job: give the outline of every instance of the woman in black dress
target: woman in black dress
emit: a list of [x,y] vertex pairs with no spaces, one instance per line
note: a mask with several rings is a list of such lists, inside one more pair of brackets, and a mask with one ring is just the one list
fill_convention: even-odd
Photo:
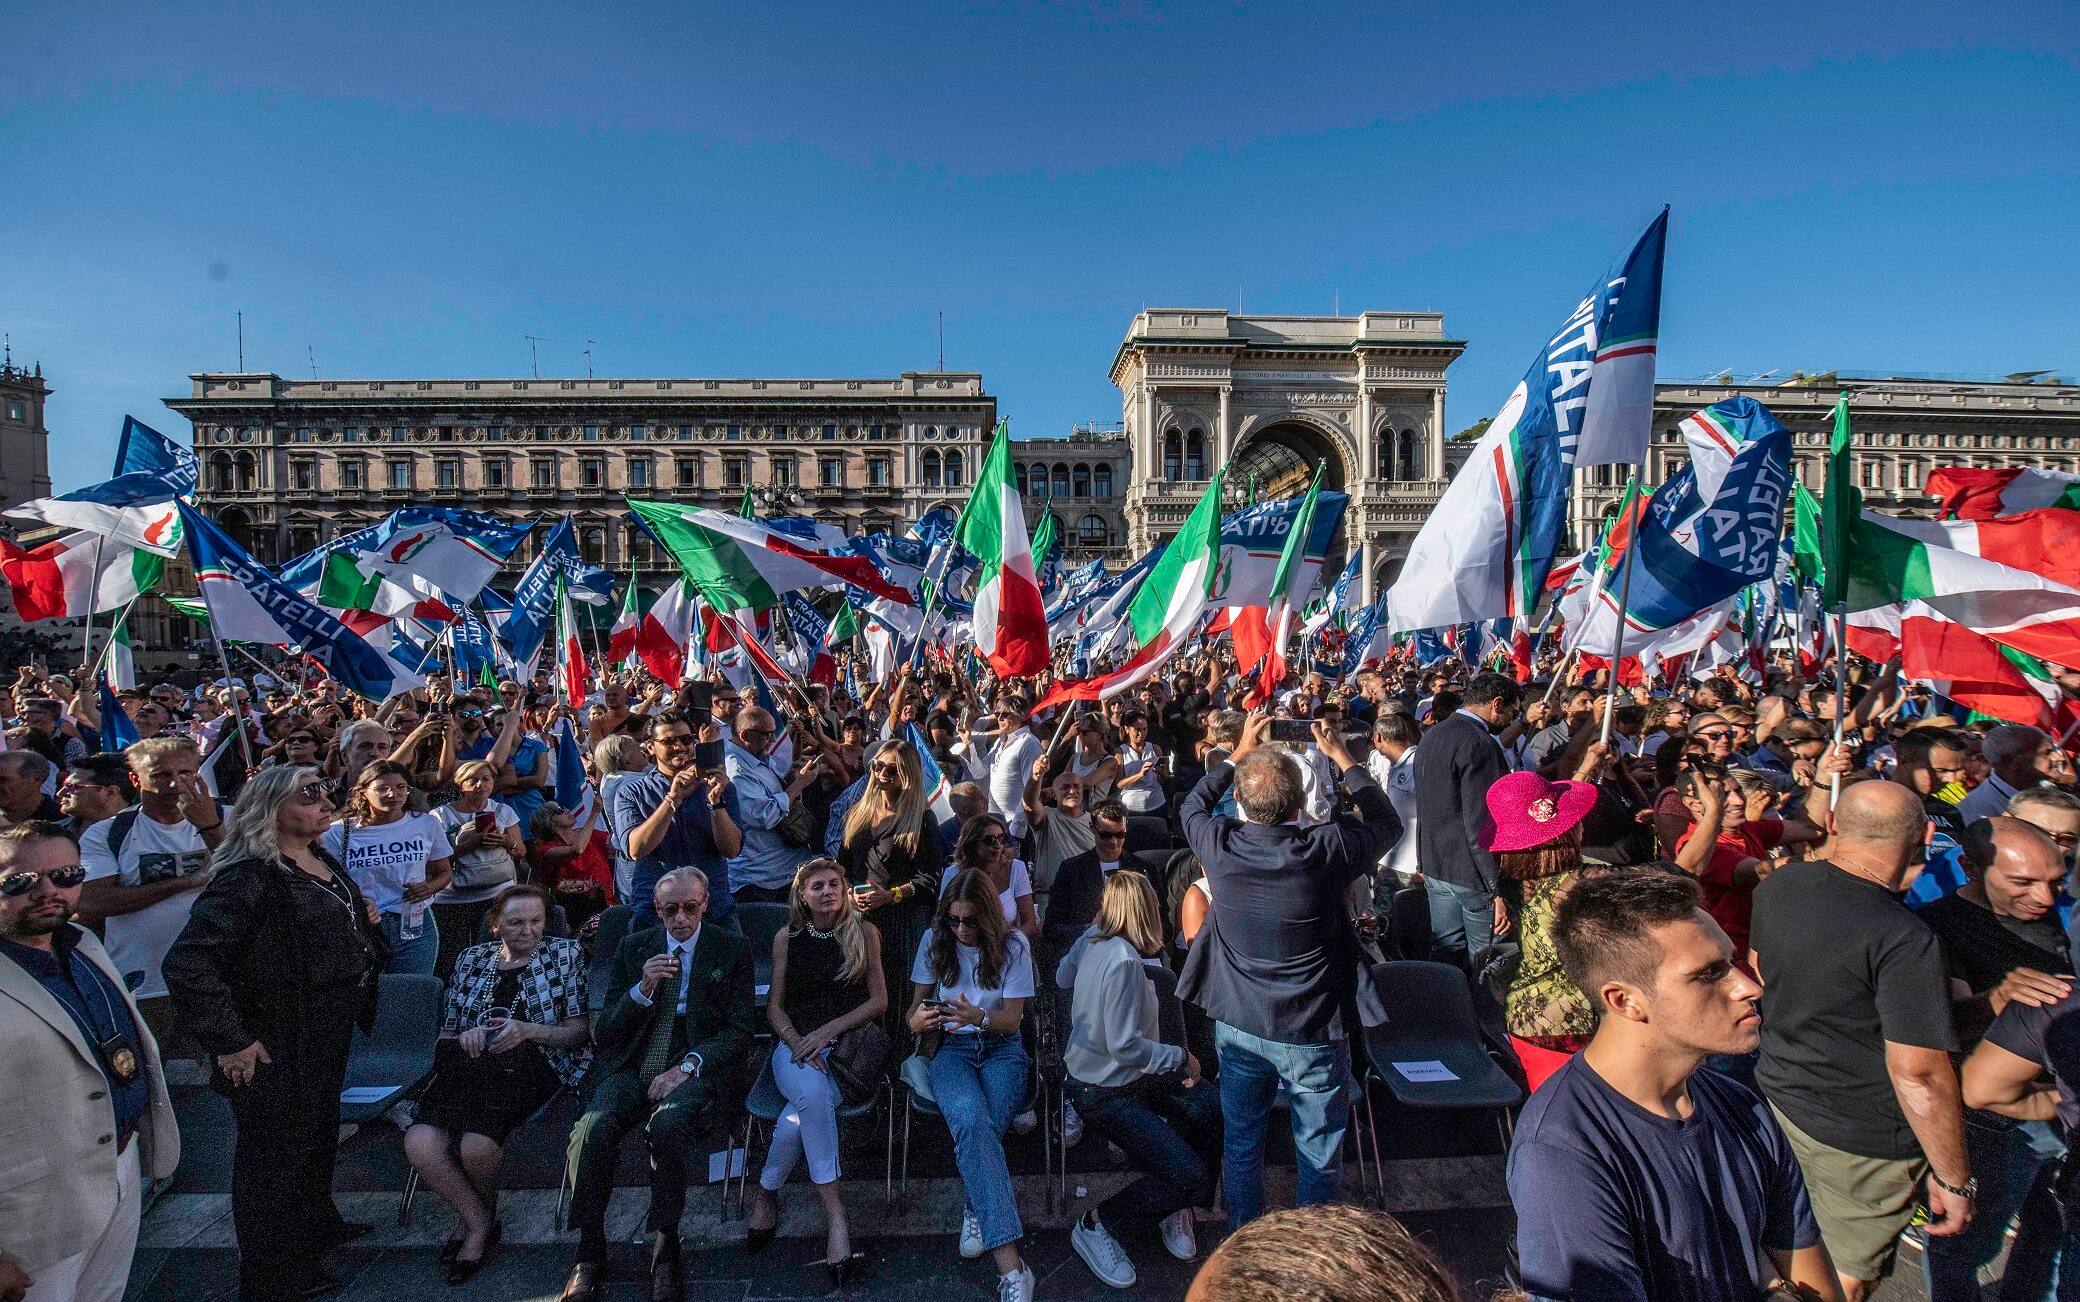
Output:
[[316,769],[283,765],[261,770],[246,783],[231,814],[229,831],[213,857],[213,874],[162,967],[179,1020],[213,1057],[213,1085],[230,1099],[237,1134],[231,1183],[233,1223],[240,1251],[240,1296],[248,1302],[289,1302],[336,1281],[317,1265],[318,1251],[368,1232],[369,1226],[345,1223],[331,1196],[341,1093],[353,1027],[373,1028],[376,974],[389,956],[372,911],[346,872],[316,844],[334,816],[326,785]]
[[778,1041],[769,1065],[774,1081],[790,1104],[777,1119],[749,1222],[746,1245],[754,1251],[770,1240],[779,1220],[777,1194],[800,1159],[806,1157],[810,1178],[824,1205],[827,1224],[826,1262],[835,1285],[845,1284],[855,1263],[841,1195],[837,1119],[842,1094],[828,1062],[831,1050],[843,1035],[884,1015],[888,1003],[879,933],[848,903],[844,876],[836,861],[820,857],[798,867],[790,890],[790,925],[775,936],[767,1017]]
[[464,1231],[444,1249],[449,1284],[462,1284],[474,1275],[502,1235],[497,1213],[497,1176],[506,1139],[565,1085],[575,1088],[589,1061],[590,1020],[586,1000],[587,963],[578,941],[545,937],[552,901],[545,886],[516,883],[494,898],[488,914],[496,941],[464,950],[455,966],[436,1054],[436,1072],[404,1141],[406,1154],[427,1185],[454,1208]]
[[[907,986],[910,958],[932,919],[945,856],[916,749],[905,739],[885,740],[868,754],[866,789],[847,814],[838,857],[853,888],[853,903],[880,931],[886,988],[900,991]],[[901,1010],[889,1009],[891,1036],[900,1039]]]

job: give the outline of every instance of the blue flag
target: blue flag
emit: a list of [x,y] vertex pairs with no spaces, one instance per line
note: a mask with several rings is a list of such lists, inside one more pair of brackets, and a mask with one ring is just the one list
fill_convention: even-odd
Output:
[[101,718],[100,739],[102,753],[118,753],[140,739],[138,729],[122,707],[105,671],[97,674],[97,697]]
[[573,565],[581,564],[570,516],[565,515],[544,539],[534,560],[527,567],[513,590],[511,609],[499,631],[513,659],[528,673],[553,620],[553,603],[558,575],[567,575]]
[[153,476],[164,482],[175,496],[191,497],[199,485],[199,460],[192,451],[134,418],[126,415],[116,460],[115,475],[118,479],[133,473]]
[[570,719],[566,718],[559,722],[555,738],[554,775],[555,803],[578,816],[578,827],[590,827],[593,811],[593,791],[585,770],[582,750]]

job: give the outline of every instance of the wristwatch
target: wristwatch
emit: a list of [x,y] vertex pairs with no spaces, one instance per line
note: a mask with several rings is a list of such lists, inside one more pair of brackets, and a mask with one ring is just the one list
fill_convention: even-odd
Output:
[[1945,1181],[1931,1170],[1928,1177],[1932,1183],[1947,1193],[1968,1200],[1977,1201],[1979,1182],[1975,1176],[1969,1176],[1962,1186],[1954,1186]]

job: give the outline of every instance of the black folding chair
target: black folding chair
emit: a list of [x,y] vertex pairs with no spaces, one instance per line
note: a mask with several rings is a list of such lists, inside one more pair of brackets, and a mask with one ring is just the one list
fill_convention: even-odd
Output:
[[612,994],[606,987],[615,954],[629,932],[633,911],[629,905],[613,905],[601,913],[593,944],[592,960],[588,975],[588,1007],[596,1015],[602,1011]]
[[759,1000],[763,1002],[773,976],[772,954],[775,937],[788,926],[791,910],[788,904],[776,902],[752,902],[738,904],[735,917],[751,949]]
[[1159,814],[1129,814],[1126,851],[1131,854],[1144,851],[1158,851],[1167,853],[1175,848],[1177,842],[1167,818]]
[[[344,1124],[363,1125],[378,1119],[432,1073],[442,1015],[445,986],[437,976],[413,974],[385,974],[378,977],[377,1011],[373,1030],[365,1034],[357,1027],[352,1037],[340,1105],[340,1119]],[[399,1224],[409,1223],[411,1189],[408,1185],[399,1213]]]

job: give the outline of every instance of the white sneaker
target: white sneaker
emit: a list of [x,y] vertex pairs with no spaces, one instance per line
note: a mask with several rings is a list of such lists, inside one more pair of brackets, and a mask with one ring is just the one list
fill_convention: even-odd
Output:
[[999,1276],[997,1288],[997,1302],[1033,1302],[1035,1294],[1035,1278],[1030,1268],[1022,1267],[1014,1274]]
[[1062,1121],[1062,1135],[1064,1147],[1076,1147],[1084,1136],[1084,1122],[1071,1103],[1065,1100],[1063,1104]]
[[1136,1273],[1124,1250],[1103,1226],[1093,1211],[1078,1219],[1071,1229],[1071,1246],[1100,1281],[1115,1289],[1130,1289],[1136,1282]]
[[1187,1207],[1162,1220],[1160,1227],[1162,1241],[1172,1256],[1181,1261],[1192,1261],[1197,1255],[1194,1214],[1193,1209]]
[[1021,1136],[1027,1136],[1034,1132],[1038,1125],[1038,1120],[1036,1112],[1030,1108],[1014,1116],[1011,1125],[1013,1132]]
[[959,1245],[960,1255],[965,1259],[976,1259],[983,1255],[986,1250],[982,1238],[982,1233],[978,1218],[970,1211],[964,1210]]

